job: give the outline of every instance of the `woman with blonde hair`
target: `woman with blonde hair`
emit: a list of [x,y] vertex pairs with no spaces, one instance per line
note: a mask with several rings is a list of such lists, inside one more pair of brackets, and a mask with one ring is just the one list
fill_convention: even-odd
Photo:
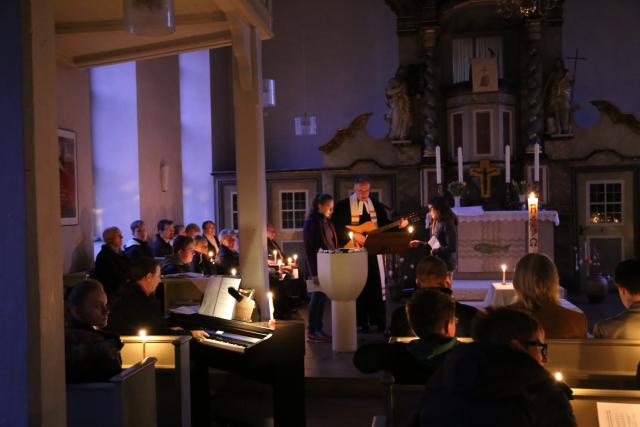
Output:
[[516,266],[513,283],[518,299],[512,307],[525,310],[532,314],[543,325],[547,338],[587,338],[587,320],[584,314],[561,306],[559,298],[559,276],[554,262],[547,255],[534,253],[526,255],[519,260]]

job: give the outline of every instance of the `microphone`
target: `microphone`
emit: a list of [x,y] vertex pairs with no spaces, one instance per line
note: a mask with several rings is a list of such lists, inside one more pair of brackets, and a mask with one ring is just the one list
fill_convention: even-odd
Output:
[[239,292],[239,291],[232,287],[229,287],[228,289],[228,293],[238,302],[242,301],[243,297],[244,298]]

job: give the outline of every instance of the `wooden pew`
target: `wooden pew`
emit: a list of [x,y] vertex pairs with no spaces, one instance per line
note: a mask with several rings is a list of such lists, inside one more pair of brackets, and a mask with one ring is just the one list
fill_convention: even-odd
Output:
[[[158,403],[158,417],[160,425],[187,427],[191,427],[190,362],[190,353],[189,348],[190,336],[146,336],[144,340],[144,352],[146,357],[150,356],[157,359],[156,366],[157,397]],[[143,358],[143,352],[142,337],[136,336],[121,336],[124,346],[121,351],[123,366],[130,366]]]
[[573,388],[573,399],[571,403],[578,426],[583,427],[599,427],[597,411],[597,402],[606,402],[636,404],[640,404],[640,391],[634,390],[587,389],[580,388]]
[[109,382],[101,383],[87,383],[67,385],[67,427],[153,427],[157,426],[156,410],[155,359],[150,357],[133,365],[111,378]]

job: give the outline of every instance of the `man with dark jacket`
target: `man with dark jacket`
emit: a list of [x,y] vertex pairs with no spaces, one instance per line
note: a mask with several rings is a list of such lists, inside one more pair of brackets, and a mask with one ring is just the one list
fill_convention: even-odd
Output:
[[279,258],[285,263],[286,261],[286,256],[280,246],[276,240],[276,231],[274,226],[268,223],[267,228],[267,240],[268,258],[276,263]]
[[146,228],[146,224],[141,220],[136,220],[131,223],[130,227],[132,234],[132,238],[126,243],[124,253],[130,260],[142,257],[153,257],[152,249],[147,241],[148,237],[148,232]]
[[[451,295],[451,277],[448,271],[447,265],[439,258],[432,256],[427,256],[418,262],[415,272],[416,274],[416,285],[418,289],[430,288],[434,288]],[[461,337],[471,337],[471,326],[475,318],[483,314],[474,307],[460,303],[456,301],[456,336]],[[405,306],[396,309],[392,314],[389,328],[387,332],[389,336],[412,336],[413,332],[410,327],[407,317]]]
[[173,248],[173,255],[167,258],[161,270],[162,275],[173,274],[177,274],[191,272],[193,271],[192,263],[194,255],[194,250],[195,246],[192,237],[179,235],[174,241]]
[[538,321],[525,312],[507,308],[498,308],[479,320],[474,335],[475,343],[460,346],[451,352],[441,368],[429,381],[420,410],[420,425],[432,427],[490,427],[574,427],[576,423],[569,400],[571,391],[565,384],[555,380],[543,366],[547,361],[547,347],[544,341],[544,331]]
[[216,263],[219,274],[230,274],[232,269],[239,269],[239,253],[235,250],[236,238],[235,231],[228,229],[224,229],[219,233],[220,249],[216,258]]
[[123,239],[121,231],[116,227],[109,227],[103,231],[103,239],[105,243],[96,257],[94,275],[97,280],[101,282],[108,297],[114,295],[118,290],[128,279],[129,259],[123,255],[121,248]]
[[415,384],[425,384],[427,380],[443,362],[446,355],[459,343],[455,338],[455,304],[451,297],[436,290],[426,289],[415,292],[406,307],[411,326],[419,338],[408,343],[382,343],[366,344],[357,350],[353,359],[355,367],[366,374],[382,370],[390,371],[393,375],[396,383]]
[[172,255],[172,250],[171,241],[174,235],[174,230],[173,221],[166,219],[161,219],[157,225],[157,232],[156,237],[152,245],[152,252],[154,257],[159,258],[163,258]]

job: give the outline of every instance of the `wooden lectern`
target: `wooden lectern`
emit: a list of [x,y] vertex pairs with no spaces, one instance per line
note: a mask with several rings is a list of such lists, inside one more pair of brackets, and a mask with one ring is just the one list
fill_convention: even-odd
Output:
[[369,255],[374,255],[401,254],[407,249],[412,238],[411,234],[407,232],[390,232],[386,233],[376,233],[368,235],[364,247],[367,251]]

